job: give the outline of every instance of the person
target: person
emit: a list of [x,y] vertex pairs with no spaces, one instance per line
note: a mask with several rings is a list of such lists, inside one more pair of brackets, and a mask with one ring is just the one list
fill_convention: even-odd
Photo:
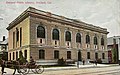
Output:
[[16,70],[18,70],[18,72],[19,74],[19,70],[17,69],[19,69],[18,65],[20,65],[18,60],[14,61],[13,60],[13,64],[14,70],[13,75],[15,75]]
[[95,64],[97,67],[97,59],[95,59]]
[[31,55],[30,58],[30,65],[35,65],[35,61],[34,60]]
[[83,60],[83,65],[85,65],[85,60]]
[[4,72],[5,65],[5,61],[3,57],[1,59],[1,64],[2,70],[1,68],[2,75],[4,75],[2,74],[7,72]]

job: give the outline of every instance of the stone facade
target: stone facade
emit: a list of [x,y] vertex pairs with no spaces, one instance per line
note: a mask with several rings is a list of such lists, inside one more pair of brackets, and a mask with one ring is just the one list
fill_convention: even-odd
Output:
[[[42,60],[40,61],[47,60],[51,60],[55,61],[58,60],[54,58],[54,52],[55,50],[59,51],[59,58],[63,58],[62,57],[67,61],[77,61],[78,59],[78,54],[79,50],[81,53],[80,57],[81,61],[83,59],[87,61],[90,60],[95,60],[95,53],[98,53],[98,58],[101,58],[104,62],[107,62],[108,58],[107,44],[107,33],[108,35],[107,29],[103,28],[102,28],[88,24],[85,23],[77,20],[71,19],[61,16],[50,13],[36,9],[32,7],[30,7],[26,10],[19,16],[13,21],[11,22],[7,28],[9,32],[9,48],[8,52],[9,60],[13,60],[13,56],[15,61],[16,59],[16,51],[18,51],[18,56],[20,50],[22,51],[24,56],[25,56],[25,50],[27,50],[27,59],[28,61],[31,55],[36,61]],[[37,27],[40,26],[44,27],[45,31],[45,38],[38,38],[37,35]],[[59,32],[59,40],[53,40],[52,35],[53,29],[57,29]],[[66,31],[69,31],[71,35],[71,41],[66,41],[65,38],[66,38],[65,35]],[[76,37],[77,33],[80,33],[81,37],[81,43],[76,43]],[[44,50],[44,59],[40,59],[40,55],[41,57],[39,50]],[[90,43],[88,44],[86,44],[86,35],[89,35],[90,37]],[[18,35],[19,40],[16,43],[16,38],[17,34],[16,29],[17,28],[19,32],[18,33],[19,37]],[[94,39],[95,35],[97,38],[97,45],[94,45]],[[102,36],[104,40],[104,45],[101,45],[101,40]],[[87,58],[87,52],[90,52],[90,59]],[[102,53],[104,53],[104,58],[102,59]],[[66,54],[68,50],[70,52],[70,54]],[[20,28],[22,29],[21,34],[20,32]],[[68,59],[69,55],[72,58]],[[42,43],[39,42],[42,41]],[[21,41],[21,46],[20,44]],[[15,54],[12,53],[14,52]],[[55,43],[56,41],[56,45]],[[14,45],[14,47],[12,46]],[[14,34],[16,35],[13,35]],[[14,44],[13,43],[14,41]]]

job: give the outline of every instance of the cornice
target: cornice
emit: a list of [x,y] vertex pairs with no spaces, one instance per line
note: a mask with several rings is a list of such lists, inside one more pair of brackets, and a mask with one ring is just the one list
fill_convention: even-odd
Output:
[[13,21],[11,22],[7,28],[7,30],[9,30],[22,21],[29,16],[31,17],[40,18],[48,20],[58,22],[63,24],[60,25],[69,25],[75,27],[81,28],[89,30],[98,32],[106,34],[110,33],[109,32],[108,33],[106,28],[102,28],[97,26],[91,25],[93,24],[88,24],[81,21],[79,21],[72,19],[67,18],[63,16],[58,15],[50,13],[51,12],[47,12],[40,10],[37,9],[32,7],[30,7],[27,9]]

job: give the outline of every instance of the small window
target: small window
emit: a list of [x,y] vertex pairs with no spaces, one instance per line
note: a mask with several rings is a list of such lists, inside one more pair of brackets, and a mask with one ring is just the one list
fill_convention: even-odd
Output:
[[88,45],[87,43],[87,47],[88,49]]
[[55,41],[55,45],[57,45],[57,41]]
[[40,39],[40,43],[42,43],[42,39]]
[[69,46],[69,42],[67,42],[67,46]]

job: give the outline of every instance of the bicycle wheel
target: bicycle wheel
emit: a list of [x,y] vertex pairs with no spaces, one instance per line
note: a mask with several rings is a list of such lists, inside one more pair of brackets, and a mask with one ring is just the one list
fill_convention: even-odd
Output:
[[35,69],[36,71],[36,73],[40,74],[44,72],[44,67],[40,65],[37,65]]
[[23,74],[24,75],[29,73],[29,69],[27,67],[23,67],[19,69],[19,72]]

